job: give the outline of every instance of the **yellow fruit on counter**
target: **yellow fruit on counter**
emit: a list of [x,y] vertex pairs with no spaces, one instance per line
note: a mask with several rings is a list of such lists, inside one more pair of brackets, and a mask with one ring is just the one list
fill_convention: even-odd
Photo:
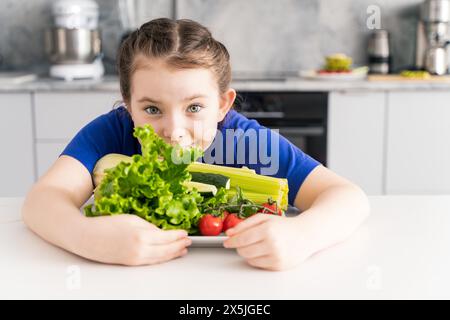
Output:
[[324,70],[332,72],[335,72],[350,71],[351,69],[352,62],[352,58],[347,56],[347,55],[341,53],[337,53],[337,54],[330,55],[325,58],[326,59],[326,63],[324,67]]
[[400,75],[407,78],[420,79],[428,79],[432,77],[428,71],[418,70],[405,70],[401,72]]

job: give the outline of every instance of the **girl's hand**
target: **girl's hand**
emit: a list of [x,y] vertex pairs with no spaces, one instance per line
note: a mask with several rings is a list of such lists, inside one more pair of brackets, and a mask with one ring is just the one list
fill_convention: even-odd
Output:
[[164,262],[185,255],[187,251],[186,247],[191,244],[191,240],[187,238],[187,232],[184,230],[175,230],[165,231],[158,228],[154,225],[135,215],[121,214],[122,215],[106,216],[91,218],[87,218],[86,225],[87,224],[84,236],[85,242],[84,247],[87,251],[85,256],[100,262],[126,265],[133,266],[155,264]]
[[306,235],[299,228],[298,221],[294,218],[289,218],[266,214],[257,214],[252,216],[226,232],[229,237],[224,243],[225,248],[236,248],[239,255],[243,257],[250,265],[255,267],[272,270],[281,270],[293,267],[305,260],[313,253],[308,248],[308,241],[304,239]]

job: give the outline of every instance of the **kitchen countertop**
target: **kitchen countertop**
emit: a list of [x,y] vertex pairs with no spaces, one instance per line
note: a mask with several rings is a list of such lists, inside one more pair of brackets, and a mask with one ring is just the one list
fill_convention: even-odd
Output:
[[111,266],[88,261],[46,243],[26,228],[20,220],[21,199],[0,198],[0,299],[11,298],[80,298],[84,299],[101,298],[195,299],[304,299],[316,298],[397,299],[450,298],[450,196],[372,196],[370,200],[373,214],[358,231],[348,240],[314,256],[297,268],[282,272],[272,272],[252,268],[246,265],[234,251],[221,248],[192,248],[186,256],[161,265],[138,267]]
[[[331,81],[307,80],[300,78],[295,78],[291,77],[284,81],[278,80],[237,80],[232,82],[232,87],[239,91],[343,91],[389,91],[420,90],[450,90],[450,82],[444,83],[431,82],[397,81],[368,81],[364,80],[358,81]],[[47,78],[40,78],[34,81],[18,84],[0,84],[0,93],[21,92],[41,92],[88,91],[111,92],[119,92],[119,85],[118,78],[114,76],[107,76],[100,80],[80,80],[69,82]]]

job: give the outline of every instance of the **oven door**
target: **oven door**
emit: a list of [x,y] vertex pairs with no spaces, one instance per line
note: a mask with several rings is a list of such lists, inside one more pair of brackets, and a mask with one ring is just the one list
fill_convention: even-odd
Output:
[[281,135],[304,152],[325,165],[326,165],[326,149],[328,98],[327,92],[240,92],[241,99],[236,106],[237,111],[250,119],[255,119],[262,125],[271,129],[278,129]]
[[323,164],[326,165],[326,129],[322,126],[314,126],[310,127],[289,127],[271,128],[274,129],[279,129],[279,133],[293,144],[304,152]]

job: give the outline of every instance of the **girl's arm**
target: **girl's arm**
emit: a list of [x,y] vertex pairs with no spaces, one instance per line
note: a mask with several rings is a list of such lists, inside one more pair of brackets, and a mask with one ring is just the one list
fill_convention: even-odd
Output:
[[134,215],[124,215],[87,218],[82,215],[79,209],[91,196],[93,188],[90,174],[82,164],[73,158],[66,156],[61,156],[50,169],[33,187],[26,198],[22,210],[23,219],[27,226],[44,239],[53,244],[83,257],[97,261],[108,263],[131,265],[151,264],[166,261],[182,255],[186,253],[186,247],[190,242],[185,231],[181,230],[173,231],[162,231],[146,221]]
[[74,159],[66,156],[61,156],[45,175],[32,187],[25,200],[22,210],[23,219],[27,226],[47,241],[77,254],[82,254],[82,246],[83,236],[79,230],[85,230],[86,218],[80,213],[79,209],[89,198],[92,193],[92,185],[91,178],[87,170],[81,168],[82,165]]
[[274,270],[280,270],[295,266],[316,252],[342,241],[351,235],[356,229],[369,215],[369,203],[366,195],[359,187],[331,171],[323,166],[318,166],[311,172],[303,183],[295,199],[295,206],[304,212],[295,218],[287,218],[264,214],[258,214],[241,223],[227,233],[231,237],[223,244],[229,248],[236,248],[239,254],[245,258],[249,264],[257,267]]
[[294,205],[304,213],[295,218],[302,224],[307,224],[314,233],[315,238],[313,251],[318,251],[328,246],[344,240],[352,234],[357,228],[369,215],[370,211],[370,207],[368,199],[363,190],[356,185],[338,175],[324,166],[318,166],[312,171],[303,184],[298,193]]

